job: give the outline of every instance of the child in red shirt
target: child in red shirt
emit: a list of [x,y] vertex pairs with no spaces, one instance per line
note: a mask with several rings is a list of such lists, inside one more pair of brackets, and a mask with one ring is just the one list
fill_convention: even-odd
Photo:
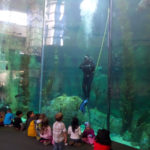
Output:
[[94,150],[111,150],[111,142],[109,134],[109,131],[104,129],[100,130],[102,129],[99,129],[96,137],[94,143]]

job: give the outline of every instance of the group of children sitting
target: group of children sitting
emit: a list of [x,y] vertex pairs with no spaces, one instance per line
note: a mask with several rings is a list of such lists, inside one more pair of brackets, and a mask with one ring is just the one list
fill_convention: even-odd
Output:
[[[39,114],[35,115],[32,110],[27,113],[27,119],[25,124],[23,124],[21,119],[22,115],[22,111],[17,111],[16,113],[16,117],[14,118],[12,112],[11,114],[11,109],[8,109],[6,115],[1,113],[0,112],[0,116],[1,120],[0,125],[9,126],[13,126],[18,130],[20,130],[27,131],[27,135],[30,137],[34,137],[38,140],[45,145],[52,144],[54,145],[54,150],[63,150],[64,145],[70,144],[68,145],[73,146],[79,146],[84,142],[90,144],[94,147],[94,150],[110,150],[111,148],[111,142],[109,134],[109,131],[104,129],[99,129],[97,135],[98,136],[95,136],[94,131],[90,126],[90,125],[87,121],[85,124],[85,128],[82,134],[79,123],[79,122],[77,117],[72,118],[71,124],[68,128],[68,131],[65,126],[65,125],[62,120],[63,120],[63,114],[60,112],[55,115],[55,121],[52,128],[50,127],[48,119],[45,114]],[[70,135],[69,139],[68,141],[67,135]],[[3,119],[3,124],[2,121],[2,117]]]

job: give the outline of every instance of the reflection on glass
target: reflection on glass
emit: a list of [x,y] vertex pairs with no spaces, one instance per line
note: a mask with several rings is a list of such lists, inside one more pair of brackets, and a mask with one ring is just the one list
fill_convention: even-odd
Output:
[[63,40],[61,37],[60,46],[63,46],[64,45]]
[[64,12],[64,3],[59,3],[57,0],[51,1],[46,0],[46,9],[45,7],[46,11],[45,21],[46,27],[46,35],[45,39],[46,41],[46,45],[56,45],[63,46],[63,33],[64,31],[63,26],[64,22],[63,24]]
[[4,22],[13,23],[19,25],[27,26],[25,25],[27,25],[27,14],[25,13],[13,11],[1,10],[0,11],[0,21]]

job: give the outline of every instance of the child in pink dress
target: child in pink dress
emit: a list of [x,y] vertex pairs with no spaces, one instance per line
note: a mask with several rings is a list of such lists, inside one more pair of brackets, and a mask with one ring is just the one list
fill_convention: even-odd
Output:
[[52,136],[51,127],[49,125],[48,119],[46,118],[42,121],[42,125],[40,133],[40,142],[41,142],[45,145],[51,144],[52,142]]
[[95,139],[95,137],[94,130],[91,128],[89,123],[87,121],[85,124],[85,129],[82,135],[82,141],[88,144],[93,144]]

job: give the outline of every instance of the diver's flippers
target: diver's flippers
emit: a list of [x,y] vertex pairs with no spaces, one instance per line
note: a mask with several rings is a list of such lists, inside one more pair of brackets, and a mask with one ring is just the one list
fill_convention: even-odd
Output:
[[80,105],[80,109],[84,114],[85,111],[85,107],[88,102],[88,99],[85,99],[85,101],[84,99]]

